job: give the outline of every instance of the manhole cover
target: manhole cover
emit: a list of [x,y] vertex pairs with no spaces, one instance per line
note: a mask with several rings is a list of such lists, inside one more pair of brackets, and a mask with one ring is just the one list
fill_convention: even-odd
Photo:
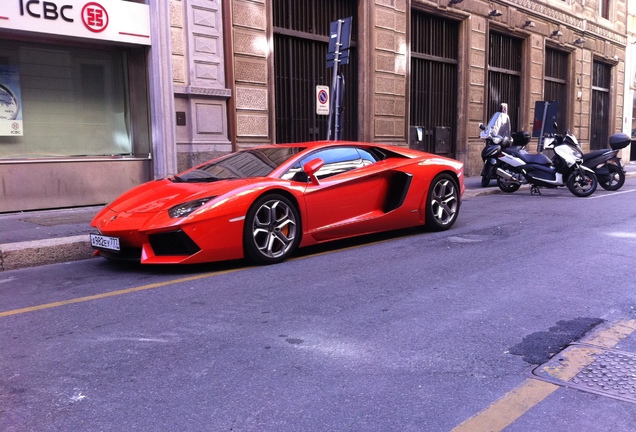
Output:
[[634,403],[636,403],[636,354],[603,348],[591,345],[575,344],[570,346],[533,371],[534,375],[543,380],[557,384]]

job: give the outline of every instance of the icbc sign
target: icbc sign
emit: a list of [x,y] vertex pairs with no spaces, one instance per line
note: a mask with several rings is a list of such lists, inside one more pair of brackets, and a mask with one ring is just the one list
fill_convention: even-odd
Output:
[[[5,29],[32,32],[59,36],[63,36],[146,45],[151,45],[150,6],[138,0],[133,1],[113,0],[0,0],[0,31]],[[155,4],[154,0],[146,3]],[[0,46],[3,39],[0,35]]]
[[31,0],[23,1],[25,0],[20,0],[19,5],[20,11],[20,15],[28,14],[30,16],[36,18],[42,18],[52,20],[56,20],[60,18],[68,22],[73,22],[73,19],[69,16],[73,6],[69,5],[58,6],[57,4],[49,1]]
[[[29,0],[19,0],[20,15],[27,15],[36,18],[42,18],[50,20],[56,20],[61,19],[70,23],[74,22],[72,15],[73,5],[68,4],[60,5],[51,1]],[[107,27],[109,22],[108,14],[105,8],[97,2],[89,2],[83,6],[81,14],[82,21],[85,27],[92,32],[97,33],[104,31]]]
[[93,32],[97,33],[101,32],[107,28],[109,19],[107,12],[105,8],[99,4],[94,2],[92,2],[85,5],[82,10],[82,20],[87,29]]

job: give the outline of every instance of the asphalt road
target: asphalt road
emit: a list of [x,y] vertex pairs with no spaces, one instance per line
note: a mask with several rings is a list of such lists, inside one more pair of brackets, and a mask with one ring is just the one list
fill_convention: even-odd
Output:
[[[434,233],[409,230],[306,250],[293,259],[275,266],[249,267],[241,262],[192,267],[121,267],[99,259],[2,272],[0,285],[0,431],[449,431],[472,418],[482,419],[483,430],[502,430],[480,413],[494,403],[504,401],[533,379],[531,371],[570,343],[623,320],[634,320],[636,303],[636,178],[630,178],[618,194],[600,190],[589,199],[574,198],[566,189],[543,190],[543,196],[530,196],[529,191],[476,197],[464,202],[458,222],[449,232]],[[506,431],[569,430],[633,432],[636,421],[636,403],[557,386],[546,397],[523,397],[526,407],[507,425]],[[613,348],[636,353],[636,336],[627,336]],[[508,416],[512,408],[495,404],[491,410],[497,420]]]

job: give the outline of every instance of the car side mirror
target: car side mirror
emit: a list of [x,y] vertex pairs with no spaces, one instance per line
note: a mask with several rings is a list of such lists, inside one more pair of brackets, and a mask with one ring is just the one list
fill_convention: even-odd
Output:
[[303,167],[303,171],[307,174],[313,183],[318,183],[318,179],[315,177],[315,173],[319,170],[324,166],[324,161],[319,158],[315,158],[306,163]]

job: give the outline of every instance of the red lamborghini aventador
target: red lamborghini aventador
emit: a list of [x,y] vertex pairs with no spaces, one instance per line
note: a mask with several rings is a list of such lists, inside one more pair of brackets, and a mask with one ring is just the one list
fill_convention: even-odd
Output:
[[404,148],[370,143],[328,141],[307,143],[270,145],[237,152],[210,161],[172,177],[145,183],[121,195],[97,214],[91,224],[99,232],[90,235],[92,245],[100,256],[112,259],[133,259],[147,264],[178,263],[197,263],[246,258],[260,264],[278,263],[292,255],[296,248],[348,237],[421,225],[433,230],[445,230],[453,225],[459,214],[461,197],[464,191],[463,164],[455,160]]

